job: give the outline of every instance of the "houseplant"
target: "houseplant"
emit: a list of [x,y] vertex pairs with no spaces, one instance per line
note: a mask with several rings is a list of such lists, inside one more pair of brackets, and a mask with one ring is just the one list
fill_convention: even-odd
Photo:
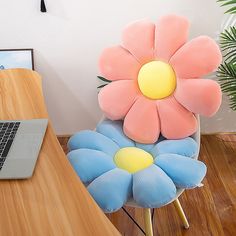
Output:
[[[236,110],[236,28],[233,22],[233,25],[223,31],[220,35],[220,44],[223,54],[224,55],[222,64],[219,66],[217,75],[223,92],[225,92],[229,97],[230,102],[230,106],[232,110]],[[229,6],[229,9],[224,12],[227,14],[232,14],[232,15],[236,14],[236,0],[219,0],[216,2],[220,2],[222,7],[223,6]]]

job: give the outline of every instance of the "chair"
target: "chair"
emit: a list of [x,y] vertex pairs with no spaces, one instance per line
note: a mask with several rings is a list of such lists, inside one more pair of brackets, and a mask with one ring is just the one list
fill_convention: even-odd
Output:
[[[188,223],[178,199],[184,190],[181,186],[188,188],[198,187],[206,173],[206,168],[203,163],[193,160],[198,158],[200,135],[199,129],[191,138],[175,140],[167,140],[162,137],[154,144],[144,144],[136,143],[133,145],[133,141],[126,137],[122,130],[122,122],[103,119],[98,125],[96,131],[85,130],[77,133],[71,137],[68,143],[69,150],[68,157],[73,167],[83,182],[87,187],[89,191],[104,212],[113,212],[120,209],[125,204],[128,206],[144,208],[145,218],[145,228],[148,235],[152,235],[151,212],[151,208],[158,207],[174,202],[180,216],[183,221],[185,228],[188,228]],[[155,193],[156,197],[154,205],[148,206],[154,199],[143,199],[143,196],[137,198],[141,199],[140,203],[135,202],[132,196],[127,192],[131,192],[130,187],[126,184],[129,180],[125,182],[129,176],[126,172],[118,171],[116,167],[110,160],[113,155],[123,148],[133,146],[144,149],[156,157],[156,147],[159,144],[159,156],[168,153],[168,155],[176,155],[173,157],[180,158],[177,162],[181,162],[183,167],[180,171],[175,182],[175,176],[171,176],[176,185],[180,181],[178,189],[164,179],[164,184],[168,186],[166,191],[162,191],[163,185],[157,187]],[[125,178],[121,179],[122,186],[118,185],[120,181],[114,182],[121,174],[125,174]],[[159,197],[157,195],[160,190],[165,193]],[[176,166],[177,161],[173,160],[172,166]],[[187,176],[195,176],[190,181]],[[193,175],[191,171],[196,171],[197,174]],[[190,166],[185,171],[185,165]],[[154,192],[151,188],[148,192]],[[119,144],[118,149],[115,144]],[[158,182],[163,182],[161,178]],[[114,172],[111,176],[112,171]],[[142,171],[136,172],[141,173]]]
[[69,139],[68,146],[70,151],[68,157],[75,170],[99,206],[106,212],[112,212],[118,210],[124,205],[144,208],[145,230],[148,236],[153,236],[151,216],[151,209],[160,207],[173,202],[185,228],[190,227],[178,198],[186,188],[194,188],[200,185],[206,173],[206,166],[201,162],[197,160],[200,146],[200,127],[198,114],[209,116],[214,115],[221,103],[221,93],[219,85],[215,81],[198,78],[215,70],[221,62],[221,54],[219,48],[213,40],[205,36],[201,36],[186,43],[187,39],[189,23],[184,17],[173,15],[168,15],[160,18],[156,24],[145,20],[134,22],[126,27],[122,36],[122,46],[115,46],[104,50],[100,58],[99,65],[102,76],[100,79],[109,83],[102,85],[98,97],[100,107],[106,117],[97,126],[96,131],[85,130],[77,133]]

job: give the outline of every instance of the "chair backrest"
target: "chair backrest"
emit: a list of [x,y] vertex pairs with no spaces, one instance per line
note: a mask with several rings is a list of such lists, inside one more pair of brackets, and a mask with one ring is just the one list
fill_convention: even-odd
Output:
[[192,158],[197,159],[198,159],[199,154],[200,150],[201,135],[200,128],[200,117],[201,116],[197,115],[196,116],[198,122],[198,126],[197,130],[191,137],[195,140],[198,145],[197,146],[197,150],[196,155]]

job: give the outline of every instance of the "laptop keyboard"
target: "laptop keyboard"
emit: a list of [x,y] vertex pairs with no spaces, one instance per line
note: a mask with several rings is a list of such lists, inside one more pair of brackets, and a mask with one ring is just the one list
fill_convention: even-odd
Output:
[[0,122],[0,170],[1,170],[3,166],[6,159],[8,153],[13,142],[15,136],[20,124],[20,122]]

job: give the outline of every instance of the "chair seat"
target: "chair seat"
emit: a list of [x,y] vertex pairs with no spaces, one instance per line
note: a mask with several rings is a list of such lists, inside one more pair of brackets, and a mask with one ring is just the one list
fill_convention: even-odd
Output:
[[[186,189],[180,188],[176,188],[176,193],[175,197],[165,204],[166,205],[170,204],[171,203],[180,197],[180,196],[184,191]],[[137,208],[143,208],[143,207],[137,204],[133,198],[130,198],[125,204],[125,206]],[[164,206],[163,204],[162,206]]]

